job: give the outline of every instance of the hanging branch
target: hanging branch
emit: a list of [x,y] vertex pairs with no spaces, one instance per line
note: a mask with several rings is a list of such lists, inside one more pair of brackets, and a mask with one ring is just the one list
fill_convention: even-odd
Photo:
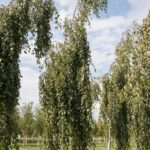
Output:
[[51,45],[50,40],[51,39],[50,28],[49,22],[52,17],[55,10],[54,5],[51,0],[40,0],[36,1],[36,3],[32,0],[12,0],[8,6],[4,6],[0,8],[0,75],[0,132],[0,148],[7,150],[10,148],[12,138],[18,138],[13,135],[17,135],[13,129],[15,125],[16,121],[15,122],[14,117],[18,103],[20,84],[20,80],[21,76],[20,74],[19,63],[20,59],[19,58],[23,48],[25,52],[28,52],[27,48],[24,47],[29,46],[28,41],[28,33],[32,32],[35,36],[36,42],[35,49],[36,56],[38,60],[46,55],[50,45]]
[[[87,35],[85,25],[86,21],[90,14],[83,12],[88,10],[89,12],[93,11],[93,7],[89,6],[97,1],[96,0],[89,3],[79,0],[73,16],[72,20],[66,19],[64,23],[64,43],[59,45],[59,47],[53,47],[53,51],[51,48],[51,53],[48,57],[49,59],[46,65],[46,70],[41,77],[40,88],[40,93],[41,101],[47,122],[47,126],[46,139],[47,137],[46,149],[53,150],[58,150],[62,149],[67,150],[69,149],[69,144],[71,144],[71,150],[85,150],[92,146],[92,100],[91,96],[90,75],[90,71],[89,66],[91,62],[90,50],[89,43],[87,40]],[[81,4],[85,9],[84,10],[80,8]],[[101,9],[101,7],[97,6],[98,7]]]
[[116,59],[111,68],[109,75],[110,82],[106,83],[105,75],[103,80],[102,97],[102,105],[103,113],[109,114],[109,119],[111,120],[112,134],[115,140],[116,144],[116,149],[119,150],[121,149],[126,150],[130,149],[130,137],[133,137],[133,133],[134,133],[137,146],[137,149],[148,149],[150,144],[149,137],[150,139],[150,130],[149,126],[150,122],[150,112],[149,114],[150,106],[149,96],[150,90],[150,74],[149,49],[150,41],[149,37],[150,31],[149,29],[150,25],[150,18],[148,17],[141,26],[134,25],[133,29],[129,30],[122,39],[122,40],[116,49]]

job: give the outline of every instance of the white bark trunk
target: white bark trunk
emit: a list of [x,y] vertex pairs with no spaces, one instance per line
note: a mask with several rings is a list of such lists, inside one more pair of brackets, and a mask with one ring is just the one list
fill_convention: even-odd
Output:
[[107,150],[111,150],[111,127],[109,127],[109,136],[108,143]]

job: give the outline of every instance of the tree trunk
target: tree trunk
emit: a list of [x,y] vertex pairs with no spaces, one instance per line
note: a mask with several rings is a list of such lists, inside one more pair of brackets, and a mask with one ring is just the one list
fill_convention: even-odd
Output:
[[109,136],[108,143],[107,150],[111,150],[111,126],[109,126]]

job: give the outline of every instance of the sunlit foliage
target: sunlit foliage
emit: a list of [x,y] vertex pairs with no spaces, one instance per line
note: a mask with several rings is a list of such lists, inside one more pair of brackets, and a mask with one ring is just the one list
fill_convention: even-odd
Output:
[[[126,32],[118,46],[116,48],[116,59],[111,68],[110,73],[104,76],[102,82],[102,105],[103,115],[107,117],[104,117],[109,120],[112,131],[112,135],[116,142],[116,149],[118,150],[122,149],[125,150],[129,149],[130,145],[130,137],[133,136],[131,133],[134,133],[135,138],[137,146],[137,150],[148,150],[150,147],[150,103],[150,60],[149,62],[150,54],[150,16],[144,20],[143,25],[139,26],[135,24],[132,29]],[[131,128],[133,131],[131,132]]]
[[89,64],[90,66],[91,60],[89,43],[87,40],[87,35],[85,26],[87,22],[89,16],[91,12],[96,12],[107,5],[102,4],[95,7],[96,1],[91,1],[90,5],[88,1],[81,1],[79,0],[75,11],[72,19],[65,19],[64,24],[64,42],[61,44],[57,44],[52,47],[47,58],[46,70],[41,77],[40,88],[40,92],[41,100],[47,121],[47,133],[46,148],[50,150],[69,149],[69,144],[71,144],[71,150],[85,150],[89,148],[92,144],[92,100],[91,96],[90,75]]

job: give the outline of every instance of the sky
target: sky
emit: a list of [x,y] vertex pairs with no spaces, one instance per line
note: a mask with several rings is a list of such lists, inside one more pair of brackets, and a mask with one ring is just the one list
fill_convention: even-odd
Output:
[[[95,73],[93,67],[91,67],[91,71],[93,76],[99,76],[109,71],[110,66],[115,58],[115,47],[120,40],[123,32],[127,30],[131,26],[132,22],[136,20],[137,22],[141,23],[143,18],[144,18],[148,15],[148,11],[150,8],[150,0],[108,0],[108,7],[107,14],[101,13],[102,18],[97,18],[93,17],[90,21],[91,21],[91,25],[87,27],[88,36],[88,40],[90,43],[92,60],[94,65],[96,69]],[[39,70],[37,63],[36,65],[36,60],[34,56],[30,54],[21,54],[21,61],[20,65],[22,78],[21,79],[20,99],[19,102],[21,105],[28,102],[32,102],[36,105],[40,104],[39,103],[39,97],[38,82],[39,82],[38,78],[41,73]],[[54,1],[59,12],[62,20],[66,17],[70,17],[73,13],[73,11],[76,5],[77,0],[54,0]],[[62,31],[57,30],[53,30],[54,35],[53,40],[56,41],[62,41]],[[8,5],[9,0],[0,0],[0,4]],[[100,106],[96,105],[95,106],[98,112],[99,107]]]

